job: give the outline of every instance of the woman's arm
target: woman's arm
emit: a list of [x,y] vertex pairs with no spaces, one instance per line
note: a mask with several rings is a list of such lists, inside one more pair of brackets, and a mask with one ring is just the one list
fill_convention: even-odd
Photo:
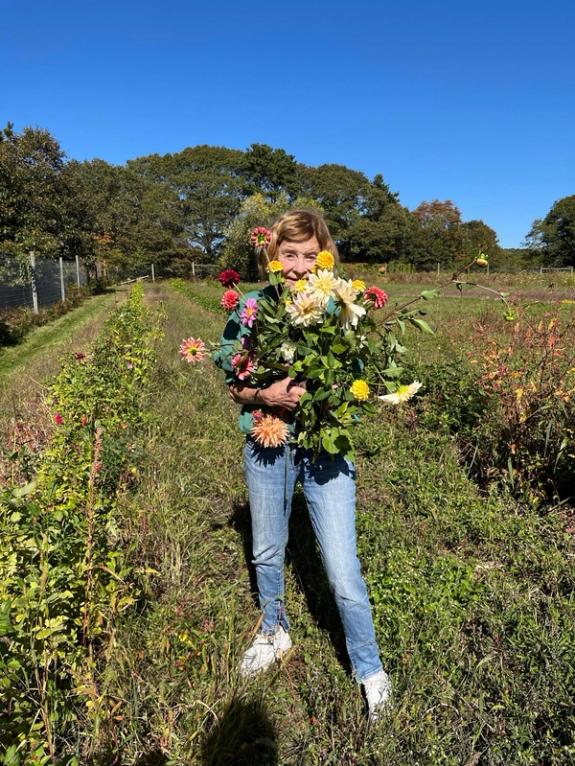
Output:
[[265,388],[254,388],[239,384],[233,384],[229,386],[230,395],[237,404],[263,405],[269,407],[277,407],[292,410],[296,408],[300,398],[305,392],[305,388],[294,382],[291,378],[287,377],[276,382]]

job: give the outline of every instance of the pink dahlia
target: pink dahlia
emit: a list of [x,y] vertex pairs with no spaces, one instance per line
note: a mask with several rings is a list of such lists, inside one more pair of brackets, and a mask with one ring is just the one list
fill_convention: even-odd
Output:
[[239,294],[235,291],[230,289],[226,290],[222,297],[220,302],[223,308],[229,311],[233,310],[237,307],[239,300]]
[[250,328],[252,327],[257,316],[258,308],[256,299],[252,298],[248,298],[245,303],[244,307],[241,313],[242,324]]
[[53,419],[55,424],[58,425],[62,425],[64,424],[64,420],[63,416],[60,412],[56,412],[54,415]]
[[251,373],[255,370],[255,364],[252,357],[250,355],[243,353],[238,353],[233,356],[231,361],[235,374],[238,379],[242,381],[250,377]]
[[371,286],[366,290],[364,294],[364,298],[372,303],[375,309],[380,309],[387,303],[388,297],[387,293],[381,289],[375,286]]
[[271,241],[272,236],[272,232],[268,229],[264,227],[260,226],[253,229],[250,236],[250,241],[253,246],[258,250],[264,249],[268,247]]
[[223,287],[230,288],[240,283],[240,275],[236,270],[232,269],[226,269],[219,274],[218,279]]
[[183,360],[189,363],[197,363],[206,357],[206,348],[204,342],[200,339],[196,339],[192,337],[183,340],[179,348],[179,352]]

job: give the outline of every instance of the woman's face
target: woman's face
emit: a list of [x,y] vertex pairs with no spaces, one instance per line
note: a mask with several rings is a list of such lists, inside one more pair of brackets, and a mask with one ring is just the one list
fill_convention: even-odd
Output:
[[321,248],[316,237],[312,236],[311,238],[305,241],[297,242],[286,240],[282,241],[277,250],[276,257],[282,265],[283,273],[287,286],[291,289],[297,280],[306,278],[309,273],[315,264],[317,255]]

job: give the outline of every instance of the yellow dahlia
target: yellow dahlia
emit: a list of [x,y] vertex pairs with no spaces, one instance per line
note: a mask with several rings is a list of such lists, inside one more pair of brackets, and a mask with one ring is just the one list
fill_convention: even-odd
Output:
[[288,437],[288,427],[284,421],[272,415],[268,414],[255,419],[251,430],[251,434],[257,443],[266,448],[272,447],[276,448],[285,444]]
[[323,250],[318,253],[315,264],[317,268],[328,269],[333,269],[335,262],[334,256],[328,250]]
[[362,280],[361,279],[357,279],[352,281],[352,287],[359,292],[361,292],[365,291],[366,287],[366,283]]
[[273,273],[282,271],[283,269],[281,262],[277,260],[273,260],[269,262],[268,267],[268,271]]
[[368,399],[370,391],[369,386],[365,380],[359,379],[354,381],[350,388],[351,393],[356,399],[360,401],[364,401]]
[[293,284],[292,290],[297,293],[302,292],[307,288],[308,284],[307,280],[305,279],[300,279],[296,281]]

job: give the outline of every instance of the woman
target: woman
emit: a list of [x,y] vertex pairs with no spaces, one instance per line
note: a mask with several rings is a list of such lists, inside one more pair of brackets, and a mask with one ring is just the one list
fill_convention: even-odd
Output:
[[[284,562],[293,493],[296,481],[301,483],[324,566],[342,621],[349,655],[357,680],[363,684],[372,721],[377,719],[390,696],[390,681],[382,667],[377,647],[368,596],[356,552],[355,515],[355,467],[344,458],[325,455],[313,462],[307,451],[289,444],[279,448],[264,448],[250,438],[253,410],[294,412],[306,389],[287,377],[264,388],[253,387],[239,380],[231,362],[241,333],[240,311],[248,298],[261,296],[262,291],[246,295],[227,323],[216,360],[226,371],[231,395],[241,406],[240,429],[248,435],[244,451],[244,466],[249,495],[253,540],[253,557],[263,618],[260,631],[242,658],[239,672],[244,676],[251,676],[268,668],[292,647],[284,603]],[[314,265],[318,252],[328,249],[337,259],[337,250],[322,216],[310,211],[295,210],[280,217],[273,226],[268,256],[282,263],[285,284],[290,290],[298,280],[307,278]]]

